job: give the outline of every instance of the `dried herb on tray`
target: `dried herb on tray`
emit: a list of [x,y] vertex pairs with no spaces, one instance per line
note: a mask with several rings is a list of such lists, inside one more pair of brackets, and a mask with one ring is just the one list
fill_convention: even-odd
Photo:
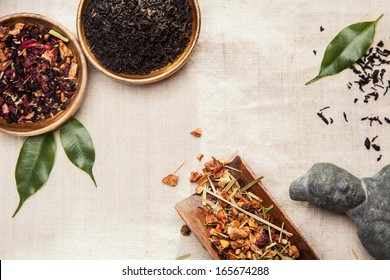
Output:
[[192,9],[187,0],[158,1],[154,0],[130,0],[126,1],[120,0],[94,0],[87,7],[84,21],[85,29],[85,35],[88,41],[91,51],[100,62],[108,69],[117,73],[142,75],[161,68],[174,61],[177,56],[182,53],[190,40],[192,29]]
[[33,24],[17,23],[11,26],[0,26],[0,117],[5,119],[9,123],[18,123],[37,122],[49,118],[62,111],[70,104],[77,88],[78,61],[72,51],[64,42],[65,38],[53,30]]
[[205,225],[209,230],[210,237],[209,240],[222,258],[232,260],[243,260],[248,259],[252,260],[271,259],[296,259],[300,258],[299,249],[288,240],[293,235],[285,230],[283,223],[280,227],[272,223],[272,211],[273,205],[263,205],[262,200],[251,192],[250,189],[263,178],[260,177],[244,185],[231,174],[230,170],[239,171],[229,166],[227,162],[213,158],[212,160],[204,164],[203,175],[197,182],[196,193],[202,196],[202,202],[204,206],[208,208],[205,220]]

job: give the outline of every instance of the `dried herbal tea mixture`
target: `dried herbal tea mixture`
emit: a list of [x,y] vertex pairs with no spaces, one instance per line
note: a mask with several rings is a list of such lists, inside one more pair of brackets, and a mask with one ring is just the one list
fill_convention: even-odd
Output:
[[[370,103],[377,104],[381,104],[385,99],[390,87],[390,78],[386,78],[386,72],[390,63],[390,51],[384,47],[383,41],[381,41],[374,46],[370,48],[367,53],[363,56],[352,66],[350,68],[356,76],[356,80],[347,82],[347,88],[351,90],[357,89],[354,91],[353,104],[366,104]],[[361,117],[359,121],[365,122],[371,127],[378,125],[390,125],[390,114],[386,116],[379,115],[375,112],[369,112]],[[378,134],[374,136],[367,137],[362,141],[366,150],[374,150],[377,154],[376,158],[379,162],[382,158],[381,149],[378,143]],[[317,114],[326,125],[331,125],[334,121],[332,117],[327,116],[326,111],[331,106],[326,106],[318,111]],[[343,112],[343,118],[345,122],[349,122],[349,120],[346,112]]]
[[[230,171],[241,172],[222,160],[213,159],[205,164],[201,177],[197,176],[197,181],[196,193],[202,196],[203,205],[208,208],[205,220],[205,226],[209,229],[210,241],[219,254],[224,259],[235,260],[294,259],[298,259],[300,256],[299,249],[288,240],[293,235],[284,229],[284,224],[280,227],[273,224],[272,209],[274,205],[263,205],[261,198],[252,193],[250,189],[263,178],[261,177],[244,185],[241,179],[235,178]],[[193,171],[190,179],[194,178],[193,174],[199,173]]]
[[105,67],[114,72],[128,74],[146,74],[163,67],[174,61],[177,56],[184,50],[190,40],[192,28],[192,10],[187,0],[172,0],[168,1],[154,0],[93,0],[87,8],[84,21],[85,27],[85,34],[93,54]]
[[77,88],[77,79],[78,63],[76,57],[63,41],[69,40],[52,30],[33,24],[18,23],[11,26],[0,26],[0,104],[1,108],[0,117],[4,119],[9,123],[18,123],[37,122],[53,116],[67,107],[71,102]]

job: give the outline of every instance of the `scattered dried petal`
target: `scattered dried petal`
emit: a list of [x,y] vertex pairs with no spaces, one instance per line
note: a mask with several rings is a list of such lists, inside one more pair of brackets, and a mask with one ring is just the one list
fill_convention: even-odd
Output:
[[204,156],[205,155],[201,153],[197,155],[197,158],[200,162]]
[[174,174],[169,174],[169,175],[163,178],[162,181],[165,184],[173,187],[177,185],[178,180],[178,176]]
[[190,132],[190,134],[196,137],[201,137],[202,135],[202,129],[200,128],[196,128],[196,129]]
[[192,171],[190,175],[190,182],[195,182],[199,181],[202,177],[203,176],[202,173],[200,173],[196,171]]

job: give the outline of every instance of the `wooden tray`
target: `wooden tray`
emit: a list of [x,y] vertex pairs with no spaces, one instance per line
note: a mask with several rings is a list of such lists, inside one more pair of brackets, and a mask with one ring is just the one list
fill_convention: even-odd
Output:
[[[184,221],[194,234],[199,240],[203,246],[213,259],[221,259],[216,250],[212,247],[207,229],[204,225],[207,208],[201,204],[201,197],[195,194],[176,204],[175,208]],[[309,260],[318,260],[319,258],[308,243],[281,208],[261,181],[251,188],[251,192],[260,197],[263,201],[264,206],[274,206],[270,214],[274,218],[273,222],[278,225],[281,225],[284,221],[284,229],[292,233],[294,235],[288,239],[299,248],[300,254],[300,259]],[[240,156],[236,156],[232,162],[229,165],[237,169],[241,170],[241,172],[230,171],[235,178],[240,179],[246,184],[252,181],[257,177],[245,161]]]

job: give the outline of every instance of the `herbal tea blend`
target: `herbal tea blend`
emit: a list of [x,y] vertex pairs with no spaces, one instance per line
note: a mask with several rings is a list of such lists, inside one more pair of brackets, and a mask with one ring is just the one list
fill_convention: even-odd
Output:
[[18,123],[37,122],[53,116],[67,107],[71,102],[77,88],[78,61],[70,48],[63,42],[69,40],[55,31],[32,24],[17,23],[11,26],[0,26],[0,117],[4,119],[9,123]]
[[232,175],[231,171],[237,172],[241,171],[229,166],[229,163],[214,159],[204,164],[203,172],[199,177],[197,172],[191,172],[190,181],[196,181],[198,185],[195,190],[197,194],[201,195],[203,204],[207,209],[207,213],[205,219],[205,225],[209,230],[209,240],[218,253],[223,259],[236,260],[249,260],[272,259],[277,260],[296,259],[300,258],[300,253],[297,247],[288,240],[293,235],[284,229],[284,223],[279,227],[272,223],[273,219],[272,213],[273,205],[264,205],[262,199],[251,192],[251,188],[263,178],[260,177],[246,184]]
[[168,1],[152,0],[95,0],[90,3],[86,10],[84,23],[85,27],[85,35],[90,47],[91,51],[103,66],[116,73],[131,74],[146,74],[163,67],[174,61],[177,56],[183,52],[190,40],[192,28],[192,9],[187,0],[172,0]]

